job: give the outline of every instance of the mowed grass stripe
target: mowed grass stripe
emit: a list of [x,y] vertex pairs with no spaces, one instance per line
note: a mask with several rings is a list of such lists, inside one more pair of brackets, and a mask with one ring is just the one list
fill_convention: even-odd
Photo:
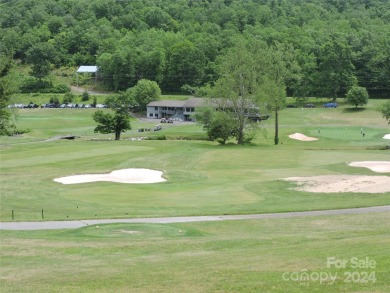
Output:
[[[386,292],[388,287],[388,276],[390,266],[388,246],[390,242],[388,234],[390,220],[388,212],[375,214],[326,216],[303,218],[169,224],[123,224],[92,226],[74,230],[46,231],[2,231],[2,265],[0,269],[2,277],[2,288],[8,292],[19,291],[72,291],[92,292],[125,291],[170,292],[178,290],[188,292],[268,292],[342,292],[349,291]],[[304,282],[283,279],[283,274],[301,273],[305,271],[331,273],[338,276],[334,283],[311,280]],[[374,260],[375,268],[352,268],[350,262],[344,270],[326,266],[328,257],[349,261],[353,258]],[[350,271],[375,273],[376,281],[364,283],[358,282],[345,283],[344,273]]]

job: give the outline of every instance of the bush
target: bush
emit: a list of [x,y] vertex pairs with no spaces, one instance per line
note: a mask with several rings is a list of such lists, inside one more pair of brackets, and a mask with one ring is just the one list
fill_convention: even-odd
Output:
[[59,106],[60,104],[58,97],[51,97],[49,101],[50,104],[54,104],[55,106]]
[[167,140],[167,137],[164,135],[158,135],[156,136],[151,136],[147,137],[147,140]]
[[30,78],[25,81],[20,88],[21,93],[41,92],[48,88],[50,88],[52,87],[52,83],[48,81],[42,80],[38,80]]
[[155,138],[158,140],[166,140],[167,139],[165,135],[159,135]]
[[67,93],[71,91],[69,90],[71,90],[69,86],[62,84],[54,86],[50,89],[49,93]]
[[84,91],[82,94],[82,101],[88,101],[90,97],[88,91]]
[[69,92],[65,94],[63,98],[63,104],[68,104],[73,102],[75,98],[75,96]]
[[70,92],[70,88],[66,85],[62,84],[54,86],[53,85],[51,81],[41,80],[31,79],[27,79],[20,88],[21,93],[65,93]]

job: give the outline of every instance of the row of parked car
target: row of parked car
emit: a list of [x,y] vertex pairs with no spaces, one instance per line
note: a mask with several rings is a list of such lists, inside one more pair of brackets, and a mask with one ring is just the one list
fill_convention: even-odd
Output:
[[95,104],[97,105],[89,104],[71,104],[73,103],[65,104],[59,104],[49,103],[43,104],[40,106],[36,104],[32,103],[27,105],[23,104],[16,104],[8,105],[8,108],[16,108],[20,109],[35,108],[40,108],[38,107],[45,108],[107,108],[107,105],[103,104]]
[[9,105],[6,107],[10,109],[13,108],[23,109],[26,108],[39,108],[39,105],[35,104],[31,103],[33,104],[24,105],[26,104],[15,104]]
[[70,103],[68,104],[62,104],[58,107],[61,108],[107,108],[107,105],[103,104],[95,104],[97,105],[89,104],[74,104]]
[[[338,106],[338,104],[334,102],[328,102],[330,103],[326,103],[322,106],[325,108],[337,108]],[[307,108],[315,108],[315,104],[309,103],[310,104],[306,104],[302,107]],[[298,108],[298,106],[293,104],[289,104],[288,106],[287,104],[287,108]]]

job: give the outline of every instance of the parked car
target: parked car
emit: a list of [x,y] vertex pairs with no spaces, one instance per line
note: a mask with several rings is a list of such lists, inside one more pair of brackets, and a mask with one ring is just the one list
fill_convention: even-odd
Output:
[[57,106],[56,104],[52,103],[46,103],[48,104],[44,104],[40,107],[45,108],[58,108],[60,105]]
[[166,119],[168,118],[161,118],[160,124],[161,123],[173,123],[173,120],[170,118]]
[[315,105],[311,103],[304,105],[305,108],[315,108]]
[[334,102],[328,102],[330,103],[326,103],[322,106],[325,108],[337,108],[338,104]]

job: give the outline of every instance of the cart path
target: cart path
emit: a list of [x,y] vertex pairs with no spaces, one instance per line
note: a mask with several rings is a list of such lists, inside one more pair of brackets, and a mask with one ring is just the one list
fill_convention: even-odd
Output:
[[331,210],[314,211],[292,212],[258,214],[236,215],[203,216],[164,217],[154,218],[135,218],[113,219],[98,219],[82,220],[60,221],[23,222],[0,222],[0,230],[38,230],[61,229],[74,229],[92,225],[116,223],[153,223],[157,224],[174,223],[201,222],[232,220],[244,220],[267,219],[284,218],[305,217],[335,215],[352,214],[358,214],[382,212],[390,212],[390,205],[380,206],[360,208],[355,208]]

